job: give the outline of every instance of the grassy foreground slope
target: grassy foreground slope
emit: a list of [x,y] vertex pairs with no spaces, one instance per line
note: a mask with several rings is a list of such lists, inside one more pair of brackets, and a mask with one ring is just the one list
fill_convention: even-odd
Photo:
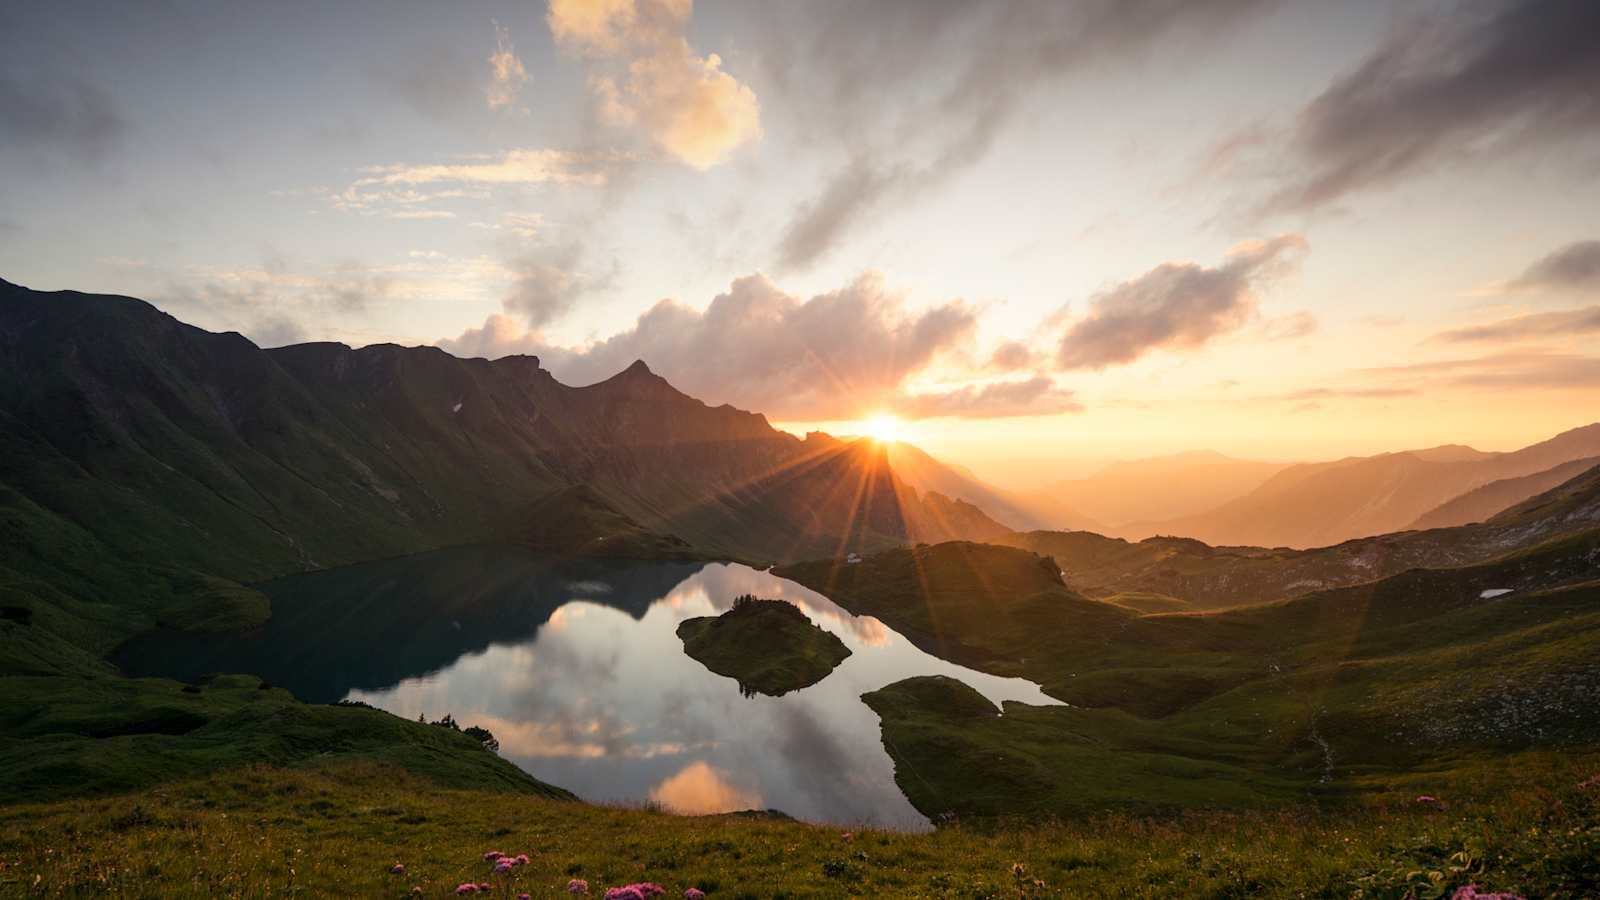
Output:
[[[410,896],[447,897],[460,882],[489,882],[497,896],[563,897],[569,878],[585,878],[596,896],[609,886],[647,880],[666,887],[670,898],[696,886],[714,898],[903,897],[1438,897],[1469,884],[1541,898],[1582,898],[1600,891],[1600,788],[1579,787],[1600,765],[1596,755],[1525,754],[1473,772],[1419,780],[1420,790],[1384,794],[1359,809],[1330,813],[1303,806],[1270,812],[1202,813],[1156,819],[1108,815],[979,830],[957,826],[922,835],[859,830],[846,839],[839,830],[772,818],[671,816],[647,810],[598,807],[497,793],[450,790],[395,769],[369,764],[341,764],[301,771],[250,769],[113,798],[88,798],[0,809],[0,892],[10,896],[81,897]],[[487,850],[529,854],[530,864],[496,876],[480,858]],[[1438,794],[1441,804],[1416,803],[1414,792]]]

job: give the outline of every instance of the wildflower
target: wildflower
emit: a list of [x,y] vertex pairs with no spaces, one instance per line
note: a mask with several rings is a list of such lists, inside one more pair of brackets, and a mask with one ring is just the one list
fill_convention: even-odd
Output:
[[397,863],[391,867],[390,872],[392,874],[404,874],[405,868],[403,864]]
[[503,874],[509,872],[515,864],[512,859],[503,857],[495,862],[493,871],[497,874]]
[[1442,802],[1438,798],[1431,795],[1420,795],[1416,797],[1414,802],[1419,805],[1424,805],[1436,807],[1442,807]]
[[486,882],[477,884],[478,890],[482,892],[490,892],[493,888],[492,884]]
[[1577,788],[1581,790],[1586,790],[1600,786],[1600,774],[1596,774],[1577,783]]
[[422,887],[420,885],[416,885],[411,888],[410,894],[414,896],[422,896],[424,892]]
[[517,900],[531,900],[531,895],[525,892],[517,894]]
[[691,887],[685,890],[684,895],[685,900],[704,900],[705,893],[699,889]]
[[644,900],[643,895],[632,886],[609,888],[604,895],[604,900]]
[[575,896],[588,894],[589,888],[588,881],[581,879],[573,879],[568,882],[567,889],[568,893]]
[[456,895],[467,895],[478,891],[478,885],[475,883],[461,883],[455,890]]
[[499,851],[489,851],[482,854],[482,859],[486,862],[494,862],[506,855]]
[[1476,884],[1469,884],[1458,889],[1452,896],[1452,900],[1526,900],[1521,896],[1511,892],[1485,892],[1480,890]]
[[841,834],[841,839],[846,842],[852,841],[854,836],[852,832],[845,832]]
[[513,861],[515,865],[526,865],[530,863],[530,859],[528,855],[524,854],[519,854]]

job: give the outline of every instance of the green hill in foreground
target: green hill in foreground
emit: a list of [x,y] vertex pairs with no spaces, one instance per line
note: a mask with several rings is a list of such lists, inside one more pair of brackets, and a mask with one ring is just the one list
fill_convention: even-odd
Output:
[[818,683],[852,653],[838,637],[814,624],[797,606],[783,600],[764,600],[745,595],[737,599],[731,609],[719,616],[687,619],[680,623],[676,632],[683,641],[685,653],[715,673],[736,679],[745,692],[777,696]]
[[[609,886],[645,881],[661,884],[672,898],[695,886],[714,898],[1325,897],[1361,898],[1444,897],[1469,884],[1535,898],[1591,898],[1600,888],[1600,789],[1578,787],[1600,769],[1597,754],[1521,754],[1446,775],[1424,774],[1351,810],[1327,812],[1306,803],[1270,812],[1198,813],[1156,819],[1105,814],[1057,821],[1046,818],[980,830],[957,825],[926,834],[855,831],[758,816],[679,817],[653,811],[566,803],[508,793],[452,790],[388,766],[338,764],[298,771],[246,769],[133,794],[0,808],[0,892],[8,896],[81,897],[407,896],[444,897],[465,881],[490,883],[495,897],[565,897],[568,879],[583,878],[596,898]],[[490,850],[529,855],[529,863],[497,876],[481,858]],[[1417,802],[1424,792],[1441,802]]]

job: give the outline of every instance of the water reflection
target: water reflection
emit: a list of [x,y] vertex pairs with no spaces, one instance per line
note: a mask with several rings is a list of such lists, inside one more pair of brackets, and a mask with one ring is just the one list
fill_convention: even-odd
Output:
[[[655,802],[690,814],[768,807],[808,820],[925,828],[927,824],[894,786],[892,763],[882,748],[877,718],[858,696],[914,674],[945,674],[960,679],[996,702],[1053,703],[1030,682],[989,676],[933,658],[872,617],[857,617],[798,584],[740,565],[646,564],[616,566],[556,564],[503,548],[468,548],[284,579],[265,586],[275,605],[268,627],[234,639],[198,641],[187,635],[161,635],[124,647],[122,662],[134,674],[197,674],[209,670],[254,671],[310,700],[358,699],[408,718],[452,716],[494,731],[504,755],[538,776],[594,801]],[[735,680],[713,674],[684,654],[675,629],[684,618],[720,614],[742,593],[789,600],[846,643],[853,654],[820,683],[780,697],[743,697]]]

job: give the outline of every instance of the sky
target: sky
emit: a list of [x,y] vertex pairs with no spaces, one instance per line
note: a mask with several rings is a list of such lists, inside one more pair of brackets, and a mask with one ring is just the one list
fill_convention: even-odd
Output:
[[992,470],[1012,459],[1126,459],[1203,448],[1268,460],[1322,459],[1452,443],[1507,450],[1600,419],[1600,8],[1594,1],[1411,3],[1135,0],[1081,2],[592,0],[59,3],[0,6],[0,277],[29,287],[129,294],[205,329],[238,331],[267,347],[310,340],[438,346],[464,357],[531,353],[565,383],[594,383],[641,359],[690,395],[762,412],[782,428],[858,434],[873,417],[895,417],[900,436],[954,461]]

